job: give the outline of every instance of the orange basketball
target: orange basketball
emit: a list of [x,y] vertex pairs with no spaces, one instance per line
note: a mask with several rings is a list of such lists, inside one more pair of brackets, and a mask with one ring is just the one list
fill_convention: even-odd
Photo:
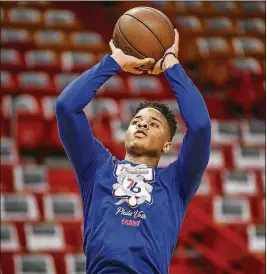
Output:
[[124,53],[141,59],[149,57],[154,59],[157,61],[161,59],[167,49],[173,45],[175,35],[173,25],[167,16],[158,10],[150,7],[136,7],[125,12],[118,20],[114,29],[113,38],[115,46],[121,49]]

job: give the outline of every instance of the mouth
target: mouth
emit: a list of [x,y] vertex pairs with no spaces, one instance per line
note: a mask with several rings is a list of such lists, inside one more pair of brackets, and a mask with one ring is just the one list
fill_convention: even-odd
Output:
[[147,132],[144,130],[141,129],[137,130],[134,134],[134,135],[139,136],[147,136]]

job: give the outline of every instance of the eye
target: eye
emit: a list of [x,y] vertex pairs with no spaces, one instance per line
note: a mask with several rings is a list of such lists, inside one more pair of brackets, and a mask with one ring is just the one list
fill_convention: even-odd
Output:
[[136,123],[139,121],[135,120],[132,122],[132,125],[138,124]]
[[153,127],[159,127],[156,123],[152,122],[151,125]]

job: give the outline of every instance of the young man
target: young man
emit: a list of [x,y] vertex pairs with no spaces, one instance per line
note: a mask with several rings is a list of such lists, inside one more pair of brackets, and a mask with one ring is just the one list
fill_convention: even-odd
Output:
[[175,117],[166,106],[158,103],[148,103],[140,105],[128,128],[125,141],[126,155],[124,160],[119,160],[112,156],[99,141],[94,138],[89,123],[82,109],[90,102],[95,93],[107,80],[121,69],[125,71],[137,74],[143,73],[139,68],[155,61],[148,58],[141,60],[126,55],[110,41],[112,55],[106,55],[100,63],[84,73],[70,84],[62,93],[57,100],[56,109],[60,138],[76,175],[83,203],[84,221],[84,251],[87,258],[86,269],[87,274],[127,274],[167,274],[182,222],[189,203],[199,186],[203,174],[208,162],[210,151],[210,119],[205,103],[201,95],[184,71],[178,61],[178,34],[175,29],[175,44],[165,52],[165,57],[156,64],[150,74],[158,74],[163,71],[173,90],[180,108],[181,115],[187,125],[187,132],[183,140],[178,159],[166,168],[156,168],[161,155],[169,151],[171,146],[171,141],[176,129]]

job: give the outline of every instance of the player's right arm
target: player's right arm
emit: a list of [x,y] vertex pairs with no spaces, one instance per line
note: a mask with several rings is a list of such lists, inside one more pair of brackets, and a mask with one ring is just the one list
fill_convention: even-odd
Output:
[[[101,62],[89,70],[86,71],[66,87],[56,101],[56,115],[60,139],[70,161],[79,182],[84,181],[78,179],[82,179],[89,170],[94,171],[107,159],[108,153],[104,146],[94,138],[89,122],[83,110],[86,105],[90,102],[96,92],[108,79],[114,75],[121,69],[125,71],[137,74],[141,74],[143,72],[135,68],[149,64],[155,60],[148,58],[141,60],[131,56],[126,55],[120,50],[115,48],[111,40],[110,46],[113,54],[111,55],[106,55]],[[80,189],[82,192],[86,191],[82,185],[80,185]]]
[[114,75],[120,70],[120,66],[114,60],[111,56],[106,55],[101,62],[83,73],[65,88],[56,101],[56,116],[58,124],[59,136],[65,150],[73,168],[77,178],[81,178],[86,171],[90,168],[96,159],[97,154],[99,158],[104,157],[107,152],[104,148],[103,145],[94,138],[92,131],[87,118],[83,110],[85,106],[89,103],[97,91],[110,77]]

